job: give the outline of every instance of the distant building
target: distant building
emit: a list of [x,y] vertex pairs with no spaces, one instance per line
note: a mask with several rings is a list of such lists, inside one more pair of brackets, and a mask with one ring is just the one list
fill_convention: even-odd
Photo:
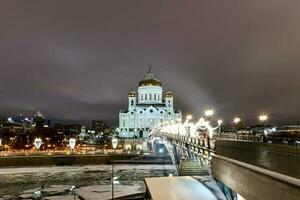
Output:
[[163,94],[162,84],[154,75],[150,67],[149,72],[145,75],[144,79],[139,82],[138,93],[133,90],[130,91],[128,95],[128,109],[119,111],[119,136],[123,138],[148,138],[148,134],[154,126],[158,124],[166,121],[177,120],[181,120],[182,116],[181,111],[176,111],[173,107],[174,95],[170,90]]
[[104,132],[105,129],[108,128],[108,127],[105,121],[99,120],[100,121],[94,120],[92,122],[92,130],[93,130],[98,133],[100,132]]

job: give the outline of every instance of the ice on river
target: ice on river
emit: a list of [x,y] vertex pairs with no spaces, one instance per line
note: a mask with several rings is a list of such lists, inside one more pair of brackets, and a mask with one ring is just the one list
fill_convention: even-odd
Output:
[[[55,200],[56,199],[75,199],[79,198],[87,200],[98,199],[111,199],[111,184],[112,170],[111,165],[88,165],[86,166],[64,166],[42,167],[3,168],[0,169],[0,200],[23,199],[34,199],[34,193],[43,195],[43,199]],[[167,176],[175,171],[175,167],[172,165],[127,165],[115,165],[114,169],[115,185],[115,197],[145,192],[145,186],[143,181],[145,177],[163,176]],[[76,187],[71,191],[70,192],[71,187]]]

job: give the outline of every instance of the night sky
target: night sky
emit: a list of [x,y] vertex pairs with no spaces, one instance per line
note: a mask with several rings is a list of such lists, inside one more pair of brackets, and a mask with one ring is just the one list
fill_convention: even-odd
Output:
[[242,116],[249,125],[257,122],[257,115],[262,112],[269,114],[271,123],[294,123],[300,120],[300,0],[292,0],[204,1],[200,0],[190,1],[132,0],[106,1],[66,1],[62,0],[32,1],[2,0],[0,6],[0,116],[7,116],[13,114],[34,114],[38,109],[52,119],[86,122],[95,119],[104,119],[115,125],[118,121],[118,110],[127,107],[127,94],[130,89],[137,89],[137,85],[151,65],[155,74],[162,82],[164,90],[171,89],[175,94],[175,107],[182,110],[184,114],[191,112],[199,117],[207,107],[215,108],[216,116],[229,123],[236,114]]

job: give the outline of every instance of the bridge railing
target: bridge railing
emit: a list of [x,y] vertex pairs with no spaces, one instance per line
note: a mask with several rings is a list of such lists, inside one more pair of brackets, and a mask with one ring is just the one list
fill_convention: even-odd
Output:
[[261,136],[248,134],[243,134],[227,133],[217,133],[215,134],[214,134],[213,138],[217,139],[234,140],[250,141],[255,142],[260,142],[262,141]]

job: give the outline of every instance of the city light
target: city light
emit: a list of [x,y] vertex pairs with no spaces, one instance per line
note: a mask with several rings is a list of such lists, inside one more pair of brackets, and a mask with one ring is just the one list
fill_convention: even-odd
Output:
[[117,149],[116,148],[118,144],[118,142],[117,138],[112,138],[112,141],[111,139],[113,149]]
[[205,115],[208,117],[211,117],[214,113],[215,112],[211,109],[209,109],[205,111]]
[[74,138],[70,138],[69,141],[69,145],[72,150],[75,148],[76,144],[76,139]]
[[36,149],[39,150],[42,144],[42,142],[41,138],[35,138],[34,143],[33,143]]
[[259,120],[263,122],[265,122],[268,118],[269,117],[265,114],[263,114],[259,116]]
[[186,118],[187,120],[191,120],[192,119],[192,115],[187,115]]
[[220,125],[223,123],[223,120],[220,119],[216,122]]
[[234,123],[237,124],[241,122],[241,119],[239,117],[235,117],[234,119]]

